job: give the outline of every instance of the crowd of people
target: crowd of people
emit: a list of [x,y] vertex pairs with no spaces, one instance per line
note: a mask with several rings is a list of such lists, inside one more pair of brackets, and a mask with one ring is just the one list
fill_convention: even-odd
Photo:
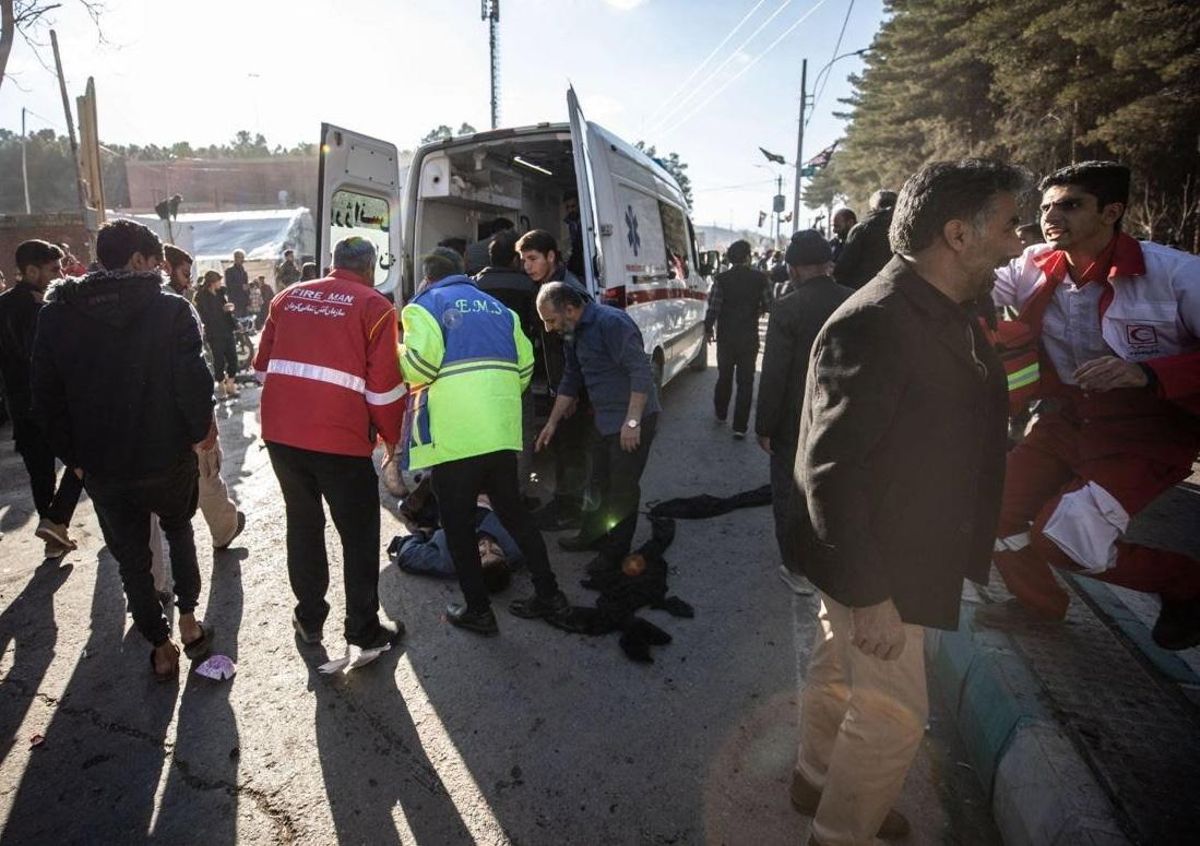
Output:
[[[799,230],[775,262],[756,269],[750,244],[734,242],[710,293],[704,331],[718,351],[713,414],[741,440],[751,429],[767,455],[781,577],[795,593],[819,594],[819,627],[806,678],[791,802],[814,819],[811,842],[831,846],[902,836],[910,826],[893,808],[928,716],[923,643],[928,629],[957,629],[964,579],[986,583],[993,562],[1014,598],[977,611],[977,625],[1063,621],[1069,599],[1053,568],[1161,596],[1153,641],[1174,651],[1200,645],[1200,566],[1188,556],[1127,540],[1128,521],[1189,473],[1200,451],[1200,258],[1125,234],[1130,172],[1113,161],[1070,165],[1041,179],[1037,232],[1020,213],[1030,175],[1003,162],[967,160],[925,165],[897,191],[877,191],[862,222],[847,208],[833,217],[834,238]],[[323,277],[286,257],[274,296],[261,293],[262,333],[253,367],[262,385],[261,430],[284,501],[294,631],[306,645],[323,640],[331,568],[324,541],[324,501],[343,545],[346,643],[366,653],[383,650],[405,631],[379,614],[380,496],[374,453],[428,478],[462,601],[446,608],[449,624],[486,637],[500,632],[480,551],[479,507],[486,504],[532,577],[533,594],[509,603],[511,614],[576,631],[572,605],[556,579],[541,530],[576,529],[559,546],[596,551],[588,575],[615,574],[631,551],[640,505],[640,483],[659,425],[660,399],[641,334],[627,311],[595,301],[544,230],[519,234],[500,218],[483,244],[445,244],[419,259],[420,285],[400,311],[375,289],[376,249],[362,237],[339,241]],[[246,525],[221,479],[214,392],[236,392],[228,342],[231,320],[255,307],[242,256],[223,274],[206,273],[193,306],[187,301],[192,259],[136,222],[116,220],[99,230],[93,271],[61,280],[64,250],[41,240],[23,243],[15,256],[22,281],[0,298],[0,362],[18,450],[26,463],[48,558],[73,548],[67,530],[80,493],[89,492],[156,678],[174,678],[181,650],[194,660],[210,649],[214,634],[193,615],[201,585],[191,519],[200,507],[218,548],[230,544]],[[533,453],[553,452],[555,498],[535,512],[527,486]],[[553,404],[539,430],[529,391],[535,368],[547,374]],[[1014,446],[1008,420],[1032,402],[1036,415]],[[153,563],[166,537],[172,576],[171,594]],[[768,316],[757,405],[753,396],[762,317]],[[164,603],[173,599],[179,614],[176,645]],[[202,340],[212,349],[212,371],[201,356]]]

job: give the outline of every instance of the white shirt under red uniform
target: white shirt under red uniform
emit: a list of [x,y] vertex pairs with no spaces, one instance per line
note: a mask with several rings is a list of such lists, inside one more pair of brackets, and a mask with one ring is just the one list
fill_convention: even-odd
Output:
[[327,278],[293,285],[273,298],[253,366],[264,386],[260,405],[263,440],[312,451],[353,456],[371,456],[378,438],[393,444],[399,441],[406,395],[399,368],[397,319],[391,303],[352,272],[335,268]]

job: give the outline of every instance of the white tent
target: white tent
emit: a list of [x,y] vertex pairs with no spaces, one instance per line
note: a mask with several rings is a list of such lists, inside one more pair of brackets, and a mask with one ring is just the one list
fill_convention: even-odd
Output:
[[251,279],[261,275],[274,286],[274,267],[282,261],[284,249],[293,249],[298,262],[315,253],[315,228],[311,214],[307,208],[181,214],[168,225],[155,215],[135,215],[110,211],[109,217],[124,217],[144,224],[152,229],[166,242],[174,243],[194,257],[194,275],[198,278],[211,269],[222,271],[232,263],[234,250],[241,249],[246,253],[245,267]]

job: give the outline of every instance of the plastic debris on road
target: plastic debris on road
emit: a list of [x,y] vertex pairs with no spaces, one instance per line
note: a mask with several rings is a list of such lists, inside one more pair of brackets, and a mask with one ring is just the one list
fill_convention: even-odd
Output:
[[216,681],[230,679],[236,674],[237,668],[233,661],[228,656],[214,654],[194,669],[197,674]]
[[388,651],[391,647],[390,643],[380,648],[364,650],[354,645],[348,645],[344,656],[330,661],[320,666],[319,671],[324,674],[331,674],[339,672],[346,673],[353,669],[364,666],[376,660],[382,653]]

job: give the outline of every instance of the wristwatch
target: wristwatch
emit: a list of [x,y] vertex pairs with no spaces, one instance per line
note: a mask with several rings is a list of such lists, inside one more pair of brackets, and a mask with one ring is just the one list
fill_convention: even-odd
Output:
[[626,421],[625,426],[631,429],[637,429],[640,425],[640,420],[631,418]]

